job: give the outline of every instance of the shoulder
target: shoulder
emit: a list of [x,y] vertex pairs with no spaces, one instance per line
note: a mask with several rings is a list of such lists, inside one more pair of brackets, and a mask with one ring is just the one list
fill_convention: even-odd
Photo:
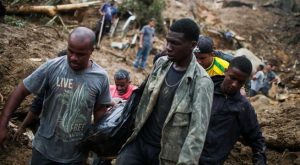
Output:
[[61,65],[65,64],[66,66],[67,64],[67,57],[65,56],[60,56],[62,57],[57,57],[53,59],[47,60],[46,63],[45,62],[47,68],[49,69],[54,68],[52,69],[57,69],[59,66],[61,69]]
[[156,68],[160,66],[164,63],[168,61],[168,57],[166,56],[162,56],[160,57],[156,60],[156,61],[154,65],[154,68]]
[[263,76],[264,74],[264,72],[263,71],[259,71],[259,74]]
[[250,102],[249,101],[245,96],[240,95],[240,99],[239,102],[241,103],[236,105],[241,106],[241,111],[246,114],[250,113],[254,113],[254,109]]
[[222,59],[218,57],[214,57],[216,61],[217,62],[223,66],[223,67],[228,68],[229,64],[229,62],[227,62],[227,61]]
[[106,70],[99,65],[93,61],[91,73],[94,74],[95,74],[105,77],[107,80],[108,78],[108,74]]
[[197,63],[195,66],[194,77],[194,82],[198,89],[199,88],[204,87],[208,87],[213,88],[213,83],[210,77],[204,68],[202,67]]

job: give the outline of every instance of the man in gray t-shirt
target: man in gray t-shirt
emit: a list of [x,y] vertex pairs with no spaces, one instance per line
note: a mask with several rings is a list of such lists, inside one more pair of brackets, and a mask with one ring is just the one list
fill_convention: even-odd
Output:
[[140,36],[139,49],[133,64],[135,69],[138,69],[139,67],[143,70],[145,69],[147,61],[147,58],[152,48],[153,39],[155,34],[155,30],[154,27],[156,22],[154,18],[153,18],[149,21],[148,25],[143,26],[142,30],[140,32]]
[[59,57],[48,61],[42,65],[28,77],[23,80],[11,95],[7,102],[5,107],[0,117],[0,145],[2,144],[7,133],[7,124],[12,113],[17,108],[27,95],[31,93],[38,94],[45,93],[42,112],[40,118],[40,126],[33,141],[33,147],[31,165],[52,164],[82,164],[86,158],[84,153],[78,150],[76,146],[80,140],[84,138],[84,134],[87,130],[89,124],[91,124],[92,115],[94,115],[94,122],[98,121],[106,111],[105,105],[111,103],[111,97],[109,91],[109,86],[108,77],[106,71],[90,59],[93,49],[93,43],[95,39],[95,35],[92,30],[84,27],[77,27],[70,35],[68,41],[68,51],[67,56]]

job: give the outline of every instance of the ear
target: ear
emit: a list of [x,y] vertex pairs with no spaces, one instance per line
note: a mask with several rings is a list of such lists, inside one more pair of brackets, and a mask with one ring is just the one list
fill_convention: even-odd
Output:
[[196,46],[197,44],[197,41],[193,41],[191,42],[192,48],[193,50]]

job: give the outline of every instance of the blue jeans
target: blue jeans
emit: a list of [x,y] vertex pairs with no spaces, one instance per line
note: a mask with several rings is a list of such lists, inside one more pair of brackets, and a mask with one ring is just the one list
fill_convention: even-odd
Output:
[[142,48],[139,48],[139,49],[133,64],[135,68],[139,68],[140,65],[141,69],[145,69],[146,64],[147,62],[147,58],[152,48],[152,45],[144,44]]

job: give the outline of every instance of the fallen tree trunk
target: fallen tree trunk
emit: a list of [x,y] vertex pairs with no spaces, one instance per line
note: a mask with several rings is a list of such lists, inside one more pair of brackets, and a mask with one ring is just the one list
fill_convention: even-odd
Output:
[[45,14],[52,17],[56,15],[57,15],[58,12],[63,11],[67,11],[80,9],[89,7],[93,6],[97,6],[102,4],[102,2],[100,1],[95,1],[91,2],[81,3],[74,4],[70,4],[51,6],[28,6],[24,5],[20,6],[10,6],[6,7],[7,13],[10,14],[21,14],[38,13]]

